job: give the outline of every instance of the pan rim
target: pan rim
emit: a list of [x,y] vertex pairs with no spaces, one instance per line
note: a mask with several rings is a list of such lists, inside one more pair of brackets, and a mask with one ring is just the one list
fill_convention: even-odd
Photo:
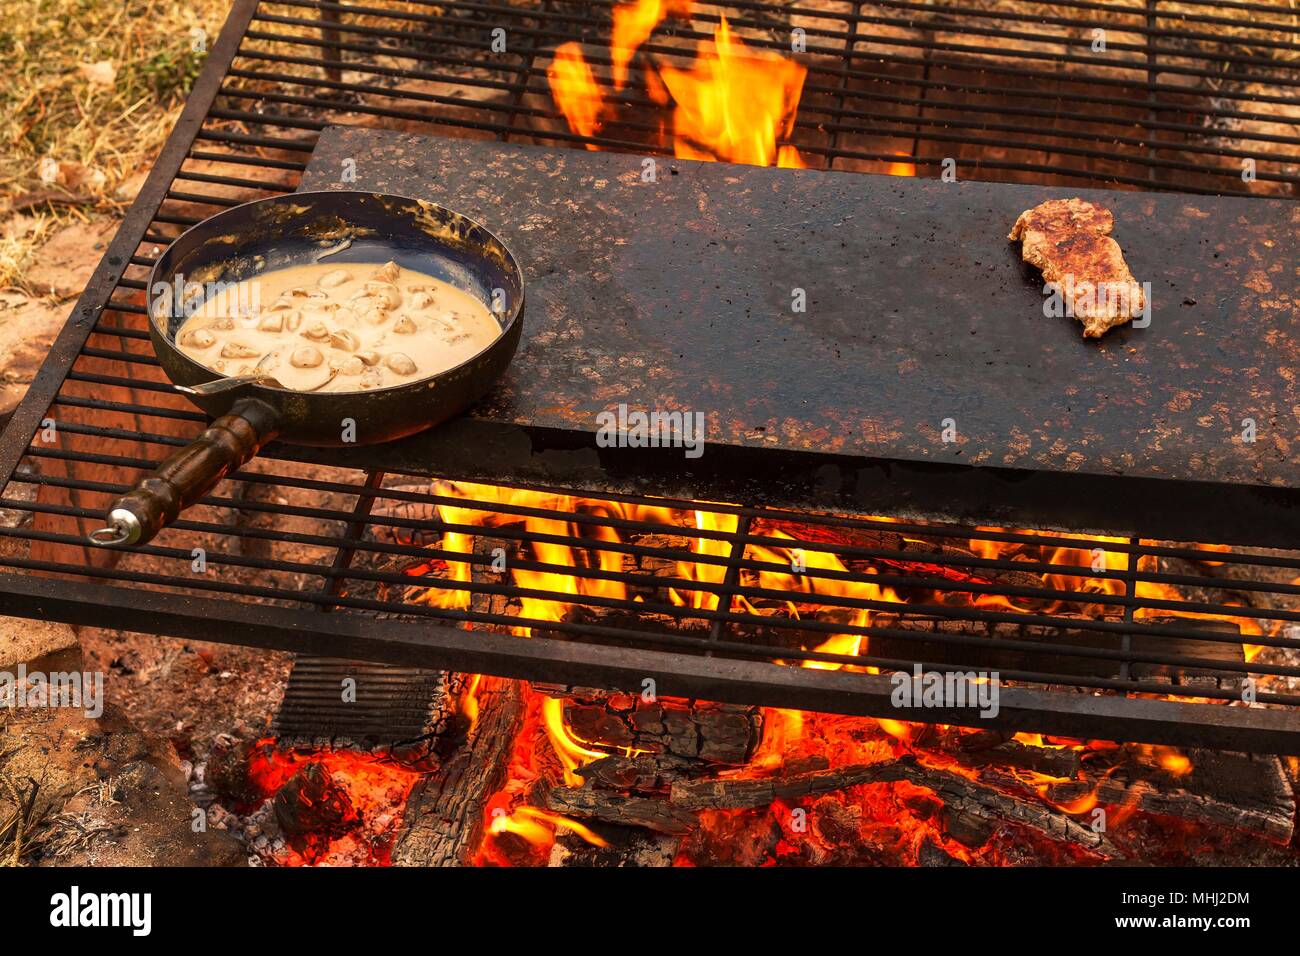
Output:
[[[247,389],[280,395],[324,397],[328,396],[351,397],[430,387],[480,360],[500,344],[523,313],[526,296],[524,274],[512,249],[493,231],[474,218],[442,204],[406,195],[369,190],[341,189],[314,189],[294,192],[252,200],[223,210],[187,228],[173,240],[157,259],[150,271],[146,292],[146,319],[151,332],[155,332],[168,349],[187,363],[214,377],[208,381],[217,381],[239,377],[222,374],[192,359],[181,350],[166,332],[159,328],[154,309],[154,290],[158,283],[158,273],[168,252],[191,233],[207,228],[221,217],[258,205],[290,202],[297,199],[349,196],[408,202],[436,209],[456,217],[483,231],[503,249],[510,267],[518,278],[520,294],[506,321],[500,324],[499,334],[481,349],[456,365],[419,379],[372,389],[337,390],[312,392],[249,382]],[[496,314],[489,309],[489,313],[496,320]],[[173,380],[173,387],[180,388]]]

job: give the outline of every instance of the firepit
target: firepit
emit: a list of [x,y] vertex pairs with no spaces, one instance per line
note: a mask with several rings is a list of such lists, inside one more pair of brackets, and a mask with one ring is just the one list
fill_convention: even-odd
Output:
[[[1283,846],[1293,839],[1294,798],[1280,754],[1300,754],[1300,604],[1295,534],[1294,387],[1284,365],[1295,324],[1286,283],[1295,257],[1296,70],[1268,44],[1231,54],[1213,44],[1214,11],[1096,19],[1078,3],[1048,16],[882,3],[664,5],[665,20],[636,27],[631,3],[593,19],[587,4],[353,11],[337,3],[237,4],[172,140],[44,370],[3,435],[4,506],[31,518],[8,529],[0,586],[13,613],[128,629],[299,653],[273,733],[226,756],[202,796],[242,823],[282,831],[257,852],[266,862],[969,863],[1185,858],[1187,828],[1210,828],[1224,853],[1243,837]],[[497,230],[521,258],[534,315],[504,386],[460,420],[392,447],[321,450],[275,445],[148,546],[113,554],[83,547],[105,502],[202,427],[203,417],[175,395],[147,348],[140,272],[180,228],[247,197],[299,188],[380,190],[440,201]],[[1151,323],[1084,345],[1072,323],[1042,317],[1041,285],[1003,238],[1018,213],[1047,197],[1083,193],[1113,210],[1135,274],[1154,279]],[[996,703],[899,707],[898,688],[957,672],[975,697],[994,675]],[[701,414],[703,454],[629,439],[649,412],[670,415],[667,438]],[[714,121],[710,106],[767,130],[755,142]]]

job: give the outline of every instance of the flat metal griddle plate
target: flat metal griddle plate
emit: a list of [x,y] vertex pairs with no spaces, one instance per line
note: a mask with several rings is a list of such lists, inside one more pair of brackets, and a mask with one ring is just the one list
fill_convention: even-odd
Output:
[[[1269,520],[1249,536],[1298,540],[1300,389],[1292,372],[1300,346],[1294,296],[1300,249],[1300,205],[1290,202],[937,181],[658,159],[654,182],[645,181],[642,157],[331,127],[320,139],[301,188],[369,188],[435,200],[489,224],[517,253],[527,278],[528,316],[518,357],[503,383],[464,420],[395,446],[330,459],[505,480],[564,481],[673,494],[766,492],[762,500],[789,501],[800,495],[876,510],[1044,523],[1079,530],[1140,528],[1144,534],[1232,541],[1252,514]],[[1075,194],[1108,206],[1133,274],[1152,285],[1151,327],[1118,329],[1099,342],[1083,340],[1077,320],[1043,315],[1042,279],[1005,237],[1019,212],[1048,198]],[[702,457],[597,447],[598,414],[620,403],[632,409],[703,411],[710,445]],[[957,442],[942,442],[943,419],[955,422]],[[1245,418],[1255,421],[1258,441],[1241,440]],[[805,290],[807,311],[793,312],[795,289]],[[347,161],[355,162],[356,182],[339,183]],[[1233,509],[1230,522],[1208,513]]]

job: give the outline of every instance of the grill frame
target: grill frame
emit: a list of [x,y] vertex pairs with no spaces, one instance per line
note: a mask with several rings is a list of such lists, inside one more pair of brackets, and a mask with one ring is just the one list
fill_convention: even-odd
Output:
[[[747,652],[720,639],[727,613],[709,618],[711,647],[688,647],[689,653],[540,638],[530,641],[428,621],[417,624],[310,610],[349,607],[343,588],[384,475],[373,469],[347,491],[357,496],[344,533],[321,545],[336,551],[323,586],[301,610],[0,571],[6,612],[102,627],[104,606],[113,608],[113,627],[339,657],[490,673],[551,682],[615,687],[638,686],[647,675],[655,678],[661,694],[722,701],[969,724],[970,713],[940,710],[902,715],[890,703],[888,678],[787,666],[725,656]],[[246,113],[215,104],[228,77],[256,79],[231,69],[258,13],[259,0],[236,0],[172,135],[32,386],[0,438],[0,476],[8,488],[25,456],[137,467],[148,462],[114,460],[117,456],[30,449],[29,442],[54,402],[185,422],[196,428],[204,420],[198,413],[60,394],[66,380],[150,392],[140,380],[72,371],[79,357],[114,360],[114,350],[87,345],[92,334],[116,334],[125,353],[141,330],[98,322],[104,313],[140,317],[144,309],[112,297],[119,288],[129,295],[144,288],[139,278],[124,276],[128,265],[144,267],[152,260],[138,254],[140,245],[168,238],[149,229],[154,223],[184,226],[198,220],[164,207],[167,200],[204,203],[217,209],[235,200],[172,188],[177,181],[265,188],[265,181],[184,170],[185,159],[213,156],[202,144],[255,145],[266,138],[239,133],[218,135],[203,125],[210,120],[248,120]],[[991,725],[1069,735],[1300,753],[1299,699],[1276,699],[1286,710],[1250,710],[1180,702],[1009,687],[1003,690],[1003,716]],[[1150,653],[1133,655],[1126,629],[1121,628],[1123,679],[1109,689],[1131,693],[1169,693],[1169,687],[1129,679],[1127,666],[1135,660],[1158,663]],[[113,570],[7,558],[2,563],[41,574],[86,575],[114,581]],[[744,545],[758,543],[745,529],[731,537],[721,594],[735,593]],[[150,436],[146,428],[97,434],[94,425],[82,435],[176,445],[173,436]],[[234,162],[300,172],[306,163],[266,157]],[[327,15],[355,10],[339,4],[294,2]],[[1112,549],[1150,555],[1153,549],[1136,538]],[[1135,607],[1150,607],[1151,601],[1120,602],[1131,626]],[[93,493],[97,483],[71,479],[66,488]],[[520,110],[527,87],[517,84],[507,90]],[[532,76],[536,50],[526,52],[520,74]],[[1205,637],[1194,628],[1170,628],[1170,635]],[[1300,611],[1274,615],[1241,615],[1300,621]],[[345,24],[325,21],[321,31],[348,32]],[[294,153],[310,149],[304,143],[276,143]],[[1136,570],[1122,575],[1129,590],[1142,575]],[[844,56],[846,83],[854,56],[853,44]],[[500,9],[491,4],[459,4],[478,11]],[[298,127],[312,129],[325,124],[305,118]],[[1277,646],[1298,647],[1300,642],[1272,638]],[[884,5],[904,8],[916,5],[893,0]],[[748,508],[750,518],[773,510]],[[1163,189],[1168,185],[1146,180],[1141,185]],[[241,478],[267,481],[267,477],[248,473]],[[79,426],[60,423],[73,435]],[[842,663],[833,657],[801,656]]]

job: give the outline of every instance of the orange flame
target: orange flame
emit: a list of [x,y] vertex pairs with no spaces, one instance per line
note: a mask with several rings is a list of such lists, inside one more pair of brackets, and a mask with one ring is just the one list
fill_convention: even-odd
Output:
[[804,166],[795,148],[778,149],[778,141],[791,136],[807,68],[770,51],[751,49],[733,34],[723,16],[712,41],[701,41],[693,67],[686,71],[666,64],[660,67],[660,76],[676,104],[673,118],[675,155],[681,158],[728,161],[756,165]]
[[578,768],[599,759],[609,756],[609,754],[590,748],[573,735],[564,719],[563,710],[563,701],[558,698],[546,697],[543,702],[543,716],[545,729],[552,746],[564,769],[566,783],[571,786],[580,786],[584,780],[574,772]]
[[689,18],[692,12],[693,0],[635,0],[635,2],[616,5],[612,12],[611,52],[613,81],[616,90],[622,90],[627,84],[629,63],[637,50],[651,35],[657,25],[665,18],[671,16]]
[[[561,110],[571,130],[584,137],[594,137],[601,126],[600,116],[604,105],[604,98],[591,70],[584,57],[579,42],[568,42],[558,48],[547,71],[548,81],[554,100]],[[597,149],[593,144],[587,143],[589,149]]]
[[[903,602],[892,590],[869,581],[832,579],[808,574],[815,571],[848,572],[847,568],[836,554],[806,546],[775,549],[752,544],[747,550],[747,558],[765,563],[784,564],[792,568],[790,572],[780,572],[766,568],[742,571],[742,582],[765,589],[878,601]],[[861,633],[832,634],[813,649],[818,652],[855,656],[863,654],[866,639]],[[870,611],[866,609],[848,609],[848,624],[854,627],[867,627],[870,623]],[[802,663],[805,668],[838,670],[844,667],[843,663],[809,660]],[[790,535],[776,528],[767,537],[795,540]],[[798,618],[798,609],[790,604],[791,616]],[[751,605],[747,608],[750,613],[762,613]]]
[[[917,176],[915,164],[909,161],[898,161],[890,163],[887,171],[888,175],[903,177],[913,177]],[[904,158],[909,155],[900,151],[894,154]]]
[[[711,40],[700,41],[695,60],[687,70],[662,62],[645,75],[646,94],[659,105],[672,104],[672,148],[679,158],[799,168],[807,167],[796,146],[780,143],[792,135],[807,68],[772,51],[750,48],[733,32],[723,16]],[[614,110],[576,41],[560,45],[548,70],[549,90],[571,130],[584,137],[596,136]],[[690,16],[692,0],[637,0],[614,7],[611,47],[611,85],[616,92],[628,83],[630,61],[658,24],[667,16]]]
[[549,846],[554,840],[558,830],[569,830],[591,845],[598,847],[608,847],[609,843],[585,825],[557,813],[528,805],[521,805],[508,815],[503,812],[494,814],[489,829],[489,834],[514,833],[535,846]]

